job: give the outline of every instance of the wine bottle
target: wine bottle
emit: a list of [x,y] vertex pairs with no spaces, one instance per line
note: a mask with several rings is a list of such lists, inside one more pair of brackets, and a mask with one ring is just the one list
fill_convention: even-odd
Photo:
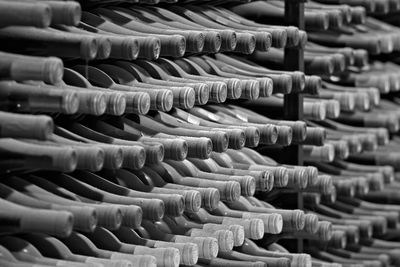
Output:
[[9,137],[14,138],[24,138],[42,140],[46,140],[52,135],[54,127],[54,123],[51,117],[44,115],[39,115],[19,114],[4,112],[0,112],[0,119],[2,127],[1,126],[0,136],[3,138]]
[[1,195],[4,199],[16,204],[28,207],[36,208],[45,210],[67,211],[71,212],[74,218],[74,223],[73,228],[84,232],[89,231],[87,232],[93,231],[97,224],[97,215],[95,209],[91,207],[80,207],[72,206],[68,207],[36,199],[11,188],[4,184],[0,184],[1,191]]
[[49,170],[57,170],[67,172],[75,170],[77,163],[77,156],[74,149],[67,147],[45,147],[38,145],[32,144],[11,138],[2,138],[0,141],[0,149],[2,152],[2,157],[1,164],[5,170],[33,168]]
[[61,237],[65,237],[71,234],[74,221],[74,217],[70,212],[64,211],[56,211],[28,208],[2,199],[0,200],[2,212],[2,224],[1,231],[4,233],[33,232],[38,232],[52,234]]
[[40,57],[26,56],[15,54],[1,52],[0,54],[3,59],[2,62],[0,76],[6,79],[10,79],[21,82],[27,80],[32,80],[43,81],[50,84],[56,84],[61,81],[63,74],[63,63],[60,59],[53,57]]
[[[67,206],[66,209],[69,207],[73,210],[77,208],[87,209],[94,208],[96,213],[97,219],[97,225],[105,227],[114,229],[120,227],[121,225],[122,216],[121,209],[115,206],[107,206],[92,204],[86,204],[81,202],[64,199],[53,194],[46,190],[28,182],[16,177],[12,177],[12,179],[6,179],[3,183],[10,187],[38,200],[47,202],[48,203],[53,203],[56,205]],[[29,190],[27,189],[26,185],[29,185]],[[75,220],[79,220],[79,215]],[[77,221],[78,225],[82,222]]]
[[96,38],[92,36],[85,36],[77,34],[58,31],[56,30],[33,28],[35,27],[15,26],[7,26],[9,27],[2,28],[0,32],[0,38],[7,39],[7,43],[2,44],[1,47],[8,50],[18,51],[35,52],[52,56],[71,57],[80,58],[88,60],[95,58],[98,48],[98,44]]
[[27,234],[20,235],[20,238],[32,244],[43,256],[57,259],[61,259],[71,261],[78,263],[80,262],[94,265],[94,266],[102,264],[104,266],[109,266],[113,264],[121,264],[122,267],[127,267],[133,264],[129,261],[125,260],[113,260],[93,257],[77,254],[72,253],[68,247],[56,238],[47,235],[39,234],[35,234],[29,233]]

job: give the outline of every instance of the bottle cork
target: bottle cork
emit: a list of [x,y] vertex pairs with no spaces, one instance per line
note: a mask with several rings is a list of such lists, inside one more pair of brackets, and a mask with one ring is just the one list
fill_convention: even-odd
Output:
[[258,98],[260,94],[260,82],[256,79],[250,79],[252,80],[244,79],[246,80],[242,80],[242,93],[240,97],[242,99],[250,99],[250,100]]
[[261,78],[255,78],[259,83],[259,97],[268,97],[272,95],[273,91],[273,80],[269,78],[265,77]]
[[339,230],[345,231],[346,235],[347,243],[350,244],[358,244],[358,243],[360,239],[360,232],[359,227],[358,227],[354,225],[348,225],[344,226],[342,225],[333,225],[333,229],[334,231]]
[[103,166],[105,157],[105,153],[101,148],[97,147],[82,146],[82,147],[78,146],[74,146],[75,151],[76,149],[77,157],[77,169],[89,170],[90,171],[96,171],[94,172],[101,170]]
[[227,87],[227,98],[232,99],[237,99],[241,97],[242,93],[242,82],[240,79],[234,78],[230,78],[228,79],[227,79],[222,80],[226,83]]
[[390,87],[390,91],[392,92],[396,92],[400,90],[400,82],[396,74],[388,73],[387,76],[389,80]]
[[305,217],[305,225],[304,230],[305,232],[314,234],[317,232],[318,228],[318,216],[313,214],[306,214]]
[[[198,185],[196,185],[202,187],[209,186],[218,189],[220,196],[221,199],[229,202],[236,201],[240,196],[241,188],[239,183],[235,181],[213,181],[202,179],[198,179]],[[207,197],[205,200],[203,196],[203,201],[210,203],[215,201],[209,198],[216,196],[209,194]]]
[[329,26],[329,17],[327,13],[325,12],[308,12],[306,16],[305,17],[305,22],[306,28],[322,30],[327,30]]
[[153,144],[157,142],[161,143],[164,147],[164,158],[166,159],[170,159],[180,161],[184,160],[186,158],[188,151],[188,145],[186,141],[182,139],[178,138],[174,139],[160,139],[152,137],[143,137],[139,140],[147,144]]
[[287,169],[288,173],[288,181],[287,185],[292,186],[299,189],[303,189],[307,188],[308,184],[308,177],[307,172],[303,169],[297,168],[299,169]]
[[135,246],[135,251],[134,249],[133,255],[150,255],[156,258],[156,263],[158,266],[173,267],[178,267],[180,263],[180,253],[178,249],[173,247],[159,248],[151,248],[144,246]]
[[165,212],[165,206],[163,201],[159,199],[143,199],[141,205],[142,210],[143,218],[153,221],[157,221],[161,220],[164,216]]
[[256,38],[253,34],[247,33],[236,33],[237,41],[236,47],[235,47],[234,51],[239,52],[243,54],[252,54],[254,51],[256,47]]
[[298,28],[293,26],[289,26],[285,28],[285,29],[287,33],[287,42],[286,46],[289,47],[293,47],[298,45],[300,41],[300,32]]
[[258,128],[260,132],[260,138],[259,143],[262,144],[274,144],[277,142],[278,136],[278,126],[271,124],[265,124],[261,125],[261,123],[259,127],[258,125]]
[[220,131],[214,131],[211,136],[206,136],[209,137],[211,139],[213,148],[213,151],[218,152],[223,152],[227,150],[228,149],[229,139],[228,135],[224,132]]
[[322,194],[329,194],[333,184],[332,183],[332,177],[329,175],[319,175],[318,178],[316,185],[308,187],[311,190],[318,190],[314,192],[318,192]]
[[[337,50],[337,51],[345,57],[345,62],[347,66],[355,65],[354,64],[354,49],[353,49],[349,47],[344,47]],[[351,17],[350,18],[351,20]]]
[[70,211],[71,211],[74,216],[74,229],[84,232],[93,232],[96,227],[97,227],[98,221],[96,209],[93,207],[87,206],[84,206],[80,207],[71,207]]
[[243,212],[242,214],[242,218],[247,219],[260,219],[263,221],[265,233],[276,234],[282,233],[281,232],[283,228],[283,219],[281,215],[276,213],[271,213],[267,214],[259,213]]
[[105,97],[106,101],[106,108],[105,112],[111,115],[120,116],[125,113],[126,105],[126,99],[124,94],[123,93],[115,92],[108,92],[104,91],[103,93]]
[[272,35],[272,46],[278,48],[282,48],[286,46],[288,42],[288,30],[286,29],[281,29],[275,28],[277,29],[272,29],[271,33]]
[[321,201],[324,203],[335,203],[337,198],[337,192],[336,187],[332,186],[331,189],[327,190],[330,192],[327,194],[321,195]]
[[222,82],[209,82],[210,87],[209,94],[209,101],[217,103],[222,103],[226,101],[228,92],[226,83]]
[[124,150],[130,149],[123,146],[112,145],[108,144],[99,144],[98,146],[103,150],[105,154],[103,167],[107,169],[120,169],[124,160]]
[[152,105],[154,109],[164,111],[170,111],[172,108],[174,100],[174,97],[172,91],[168,90],[159,90],[157,93],[154,103],[154,105]]
[[259,179],[255,180],[259,182],[256,183],[256,190],[258,190],[264,192],[268,192],[272,190],[274,186],[275,182],[275,179],[273,173],[270,171],[265,171],[264,174],[263,179]]
[[223,224],[227,224],[227,225],[231,224],[235,224],[243,226],[245,234],[245,238],[246,237],[253,239],[260,239],[263,237],[264,233],[264,224],[262,220],[257,218],[253,219],[232,218],[228,217],[224,217],[222,223]]
[[338,28],[342,27],[344,23],[344,19],[345,19],[341,10],[329,9],[327,13],[328,14],[329,24],[328,28]]
[[[302,253],[298,253],[296,254],[292,254],[291,263],[292,265],[297,266],[302,266],[307,267],[312,266],[312,259],[310,255],[308,254]],[[333,266],[329,266],[330,267],[335,267]],[[335,266],[337,267],[339,267],[340,266]],[[325,267],[329,267],[327,266],[325,266]]]
[[306,45],[308,41],[308,36],[306,31],[300,30],[299,33],[299,41],[298,46],[301,48],[305,48]]
[[307,133],[306,138],[303,143],[303,144],[307,144],[317,146],[322,146],[325,142],[327,135],[325,128],[319,127],[307,127]]
[[[211,139],[206,137],[198,137],[180,136],[176,136],[179,138],[185,140],[188,146],[187,156],[188,158],[192,157],[194,158],[205,159],[209,158],[213,148]],[[158,134],[154,135],[154,137],[163,138],[168,138],[175,137],[161,133]]]
[[351,23],[358,24],[364,24],[366,20],[366,10],[364,7],[360,6],[354,6],[352,7],[351,8]]
[[203,33],[199,31],[189,31],[188,35],[186,35],[186,51],[188,52],[192,52],[197,53],[202,52],[205,42],[205,37]]
[[[355,109],[356,105],[356,98],[357,94],[349,93],[343,92],[345,93],[334,94],[333,96],[335,100],[339,101],[340,105],[340,110],[347,111],[352,111]],[[368,98],[368,95],[367,96]]]
[[239,182],[241,187],[241,195],[246,196],[253,196],[255,192],[256,188],[256,180],[253,176],[249,175],[244,175],[242,176],[232,176],[230,177],[235,177],[234,180]]
[[[226,134],[227,132],[229,143],[229,148],[236,149],[240,149],[244,146],[246,138],[244,131],[240,129],[236,128],[232,128],[226,127],[228,128],[224,128],[230,130],[225,130]],[[214,131],[219,131],[224,130],[224,129],[218,128],[212,128],[209,130]]]
[[180,253],[180,264],[185,265],[191,266],[196,264],[198,260],[199,256],[199,250],[197,244],[193,243],[185,242],[187,243],[176,243],[161,241],[155,241],[154,246],[156,248],[170,248],[170,247],[178,249]]
[[157,265],[157,261],[155,257],[150,255],[132,255],[124,253],[114,252],[113,252],[110,258],[110,259],[115,260],[127,260],[131,263],[133,267],[156,267]]
[[64,148],[60,149],[55,147],[53,152],[53,147],[46,147],[46,150],[50,150],[47,152],[52,152],[52,160],[50,168],[61,171],[66,172],[71,172],[75,170],[77,165],[77,155],[76,150],[69,148]]
[[134,60],[138,57],[139,53],[139,47],[140,47],[138,39],[134,37],[128,36],[108,36],[107,34],[107,38],[109,38],[111,42],[111,50],[110,55],[109,57],[113,59],[119,59]]
[[222,42],[221,43],[221,50],[224,51],[233,51],[236,49],[237,43],[237,36],[235,31],[231,30],[223,30],[218,32],[220,33]]
[[343,140],[332,140],[327,143],[329,143],[333,145],[335,150],[335,158],[340,159],[345,159],[349,156],[350,152],[349,151],[349,147],[347,142]]
[[185,54],[188,45],[192,45],[192,43],[189,44],[186,40],[184,36],[175,34],[175,35],[168,36],[169,38],[164,43],[162,39],[161,42],[161,49],[160,53],[162,56],[181,57]]
[[199,256],[197,257],[204,259],[212,259],[217,257],[219,248],[218,247],[218,241],[216,238],[212,237],[193,237],[176,235],[174,239],[175,244],[176,243],[187,243],[187,242],[196,244],[198,246]]
[[253,33],[256,39],[256,44],[255,49],[259,50],[260,51],[268,51],[272,44],[272,34],[268,32],[262,31],[253,32]]
[[198,212],[200,209],[202,202],[202,197],[200,192],[195,190],[185,190],[183,194],[185,207],[185,211],[192,212]]
[[213,210],[217,208],[218,207],[218,203],[220,200],[221,199],[220,192],[218,189],[209,187],[210,188],[199,188],[195,190],[198,190],[200,192],[201,196],[202,203],[201,206],[205,208],[207,210]]
[[307,72],[311,72],[313,74],[329,75],[334,73],[334,63],[333,59],[329,56],[315,56],[317,57],[313,57],[313,58],[310,62],[306,63],[306,68]]
[[333,234],[332,223],[331,223],[327,221],[321,221],[319,222],[318,223],[318,229],[316,234],[321,241],[328,241],[332,238]]
[[139,227],[142,221],[143,216],[143,212],[141,208],[139,206],[133,205],[115,205],[120,208],[121,214],[121,223],[123,226],[130,227],[135,229]]
[[60,24],[74,26],[78,25],[78,24],[81,19],[82,12],[80,4],[76,2],[64,2],[50,1],[46,1],[46,5],[47,3],[51,9],[52,16],[51,19],[51,25],[58,25]]
[[191,87],[176,87],[176,89],[172,91],[174,100],[173,102],[173,106],[180,107],[185,109],[189,109],[193,107],[196,102],[196,95],[195,90]]
[[100,258],[94,257],[86,257],[85,262],[86,263],[91,266],[100,267],[102,266],[107,267],[133,267],[131,261],[125,260],[113,260]]
[[364,177],[356,177],[352,179],[352,180],[355,186],[355,195],[357,196],[361,196],[366,195],[369,191],[369,185],[367,179]]
[[[204,83],[197,83],[193,85],[190,86],[195,90],[196,99],[195,100],[195,104],[198,105],[202,105],[206,104],[210,99],[211,101],[211,89],[209,85]],[[214,94],[217,93],[219,92],[214,92]],[[216,90],[215,88],[214,91]]]
[[310,185],[312,186],[317,184],[318,180],[318,169],[316,167],[312,166],[305,166],[305,168],[304,168],[307,174],[308,178],[308,185]]
[[335,157],[335,153],[334,146],[331,144],[326,144],[324,145],[319,147],[315,146],[304,146],[305,150],[305,159],[309,161],[314,161],[331,162],[333,161]]
[[309,119],[314,120],[320,121],[325,119],[327,111],[326,110],[326,104],[323,102],[307,102],[303,103],[305,117]]
[[244,230],[243,226],[234,224],[232,225],[223,225],[219,224],[207,223],[208,224],[204,224],[202,229],[207,232],[211,232],[219,230],[228,230],[232,232],[233,234],[233,246],[240,246],[243,244],[245,236],[244,235]]
[[[288,185],[289,179],[289,173],[287,168],[278,166],[276,167],[271,167],[265,166],[264,169],[269,171],[273,173],[272,174],[274,178],[274,184],[272,184],[276,187],[284,187]],[[250,167],[251,169],[255,168],[254,169],[257,167]]]
[[293,79],[291,75],[285,74],[280,74],[272,78],[273,80],[273,93],[278,93],[287,94],[293,91]]
[[291,144],[293,139],[293,131],[291,127],[287,126],[283,126],[279,125],[281,126],[277,126],[278,134],[277,142],[275,143],[285,146],[287,146]]
[[207,31],[209,32],[205,32],[205,35],[203,52],[216,53],[221,49],[222,45],[222,37],[220,33],[215,31]]
[[118,229],[121,226],[123,218],[122,212],[118,205],[96,205],[95,207],[97,215],[98,225],[99,226],[112,230]]
[[353,154],[358,153],[362,151],[362,146],[361,142],[356,135],[350,135],[346,136],[342,136],[341,140],[345,140],[348,143],[350,154]]
[[161,47],[161,43],[160,39],[153,37],[140,37],[142,38],[138,38],[139,44],[139,51],[138,58],[142,58],[150,60],[157,60],[160,55]]
[[162,144],[158,143],[159,144],[154,143],[150,145],[144,144],[143,144],[146,154],[146,164],[155,164],[160,162],[163,160],[165,151],[164,152],[164,147]]
[[[79,100],[79,107],[77,112],[79,113],[92,115],[97,116],[99,116],[105,113],[106,109],[106,103],[104,94],[102,92],[98,92],[89,90],[82,91],[84,90],[76,90],[77,95]],[[73,90],[72,86],[71,89]]]
[[340,248],[344,249],[346,247],[347,243],[347,238],[345,232],[340,230],[333,230],[332,236],[328,243],[329,246],[335,248]]
[[[260,131],[257,127],[249,126],[244,128],[240,127],[244,131],[245,139],[245,143],[244,145],[248,147],[257,147],[259,143],[260,137]],[[236,126],[228,126],[228,128],[233,128]]]
[[356,187],[353,181],[341,180],[337,180],[339,181],[334,181],[333,183],[339,195],[343,196],[347,196],[354,197],[356,192]]
[[122,149],[123,153],[123,160],[122,165],[121,167],[129,169],[137,170],[141,169],[144,165],[146,160],[146,153],[144,148],[140,146],[134,145],[130,146],[118,146]]
[[282,231],[299,231],[304,229],[305,225],[305,215],[303,211],[301,210],[295,209],[293,210],[280,210],[280,214],[282,215],[283,223],[283,227]]
[[367,65],[368,65],[369,58],[368,51],[364,49],[355,49],[354,52],[354,66],[359,67],[363,67]]
[[204,231],[201,229],[191,229],[190,232],[190,236],[193,237],[212,237],[217,239],[218,241],[218,247],[219,251],[231,251],[233,248],[234,241],[233,234],[231,231],[227,230],[218,230],[210,232],[211,231]]
[[340,103],[336,100],[330,99],[332,100],[325,100],[324,102],[326,105],[326,117],[331,118],[338,118],[340,114]]

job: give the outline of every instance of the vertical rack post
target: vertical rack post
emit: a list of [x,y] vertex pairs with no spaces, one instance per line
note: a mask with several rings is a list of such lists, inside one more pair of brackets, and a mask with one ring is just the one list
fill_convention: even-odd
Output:
[[[304,31],[305,24],[304,19],[304,2],[307,0],[285,0],[285,21],[287,25],[295,26]],[[297,92],[292,93],[284,96],[284,117],[288,120],[303,120],[303,96]],[[304,50],[300,47],[285,47],[284,61],[286,69],[292,71],[304,71]],[[301,145],[296,144],[283,149],[286,156],[286,164],[303,165],[303,151]],[[297,206],[299,209],[303,209],[303,200],[301,192],[297,193]],[[303,252],[303,240],[298,238],[297,245],[297,252]]]

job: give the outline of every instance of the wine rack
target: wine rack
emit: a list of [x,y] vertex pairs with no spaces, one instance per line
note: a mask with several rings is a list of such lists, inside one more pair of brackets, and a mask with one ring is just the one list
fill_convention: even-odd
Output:
[[400,217],[399,176],[400,152],[399,73],[400,30],[396,16],[400,11],[400,0],[287,0],[283,1],[117,0],[58,1],[52,0],[0,0],[0,266],[110,266],[136,267],[175,266],[388,267],[400,265]]

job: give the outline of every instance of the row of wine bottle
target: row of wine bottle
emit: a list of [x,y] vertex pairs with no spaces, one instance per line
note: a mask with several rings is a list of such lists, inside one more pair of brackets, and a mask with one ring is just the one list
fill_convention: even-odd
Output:
[[[400,158],[398,133],[400,120],[397,93],[400,89],[399,65],[368,58],[370,54],[389,53],[398,49],[398,28],[384,22],[380,15],[399,9],[397,0],[320,1],[305,3],[306,32],[292,26],[284,26],[284,4],[278,1],[238,3],[224,1],[201,3],[186,0],[184,5],[157,5],[158,0],[120,1],[82,1],[84,12],[76,2],[0,0],[1,45],[0,80],[0,110],[0,266],[139,266],[228,266],[327,267],[398,266],[400,262],[400,198],[397,191],[400,186],[398,174]],[[303,93],[304,122],[284,120],[284,94]],[[285,70],[283,47],[304,50],[305,72]],[[286,146],[301,145],[306,166],[284,164],[288,156]],[[304,239],[304,252],[297,253],[294,245]]]

